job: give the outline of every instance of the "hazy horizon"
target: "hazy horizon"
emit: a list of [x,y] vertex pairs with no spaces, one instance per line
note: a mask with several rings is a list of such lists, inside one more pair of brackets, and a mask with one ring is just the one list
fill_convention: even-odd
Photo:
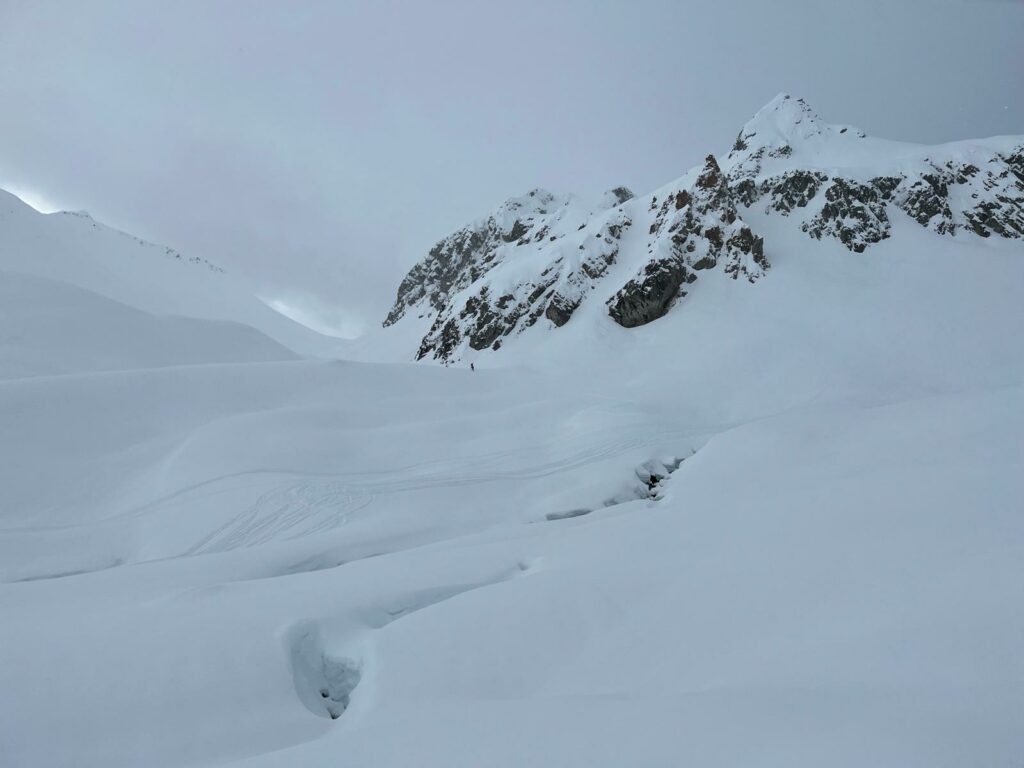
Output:
[[509,198],[536,186],[593,197],[621,183],[641,193],[679,176],[709,152],[726,151],[743,122],[781,90],[804,98],[826,121],[853,124],[876,136],[925,143],[1024,132],[1022,88],[1024,7],[1020,2],[924,0],[828,6],[809,3],[523,3],[514,9],[455,2],[408,7],[398,3],[307,3],[299,9],[228,2],[44,4],[0,2],[0,89],[6,109],[0,128],[0,185],[41,208],[86,209],[102,222],[211,260],[250,280],[256,292],[349,336],[380,323],[402,275],[437,239]]

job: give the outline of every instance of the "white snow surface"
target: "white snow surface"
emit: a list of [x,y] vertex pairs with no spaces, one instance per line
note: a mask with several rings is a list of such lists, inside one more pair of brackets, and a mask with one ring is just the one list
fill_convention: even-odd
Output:
[[[587,766],[949,767],[1019,765],[1024,757],[1024,315],[1024,250],[1020,241],[941,236],[909,220],[894,219],[892,237],[857,255],[834,240],[813,241],[784,218],[750,210],[743,217],[772,243],[770,271],[753,286],[708,273],[683,310],[631,331],[613,324],[600,302],[586,302],[558,332],[524,334],[469,367],[300,358],[257,331],[219,320],[171,317],[132,293],[140,284],[109,288],[99,276],[18,268],[5,259],[0,277],[0,757],[1,766]],[[403,320],[362,351],[411,357]],[[34,261],[32,231],[51,222],[25,217],[18,265]],[[71,258],[46,239],[47,259]]]
[[68,284],[19,273],[0,270],[0,379],[55,375],[59,374],[211,363],[248,362],[293,359],[297,356],[250,326],[227,321],[205,320],[169,315],[153,315]]
[[213,264],[198,257],[187,257],[170,248],[157,245],[98,223],[87,214],[78,212],[40,213],[6,191],[0,190],[0,270],[18,272],[74,285],[113,300],[150,313],[235,322],[252,326],[286,347],[304,354],[326,354],[338,346],[338,340],[323,336],[271,309],[242,283]]

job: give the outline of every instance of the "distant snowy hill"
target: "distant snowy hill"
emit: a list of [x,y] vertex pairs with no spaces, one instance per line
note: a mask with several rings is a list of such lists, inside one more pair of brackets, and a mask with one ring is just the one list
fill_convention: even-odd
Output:
[[153,314],[139,310],[69,284],[19,273],[0,271],[0,380],[36,376],[229,362],[256,362],[294,359],[295,355],[253,328],[238,323]]
[[196,257],[187,258],[172,249],[156,245],[98,223],[85,213],[40,214],[11,194],[0,190],[0,270],[18,272],[71,284],[152,314],[233,321],[254,327],[290,349],[307,354],[323,353],[337,345],[337,340],[326,338],[274,311],[216,265]]
[[[561,328],[582,314],[586,323],[614,322],[627,328],[647,324],[686,304],[710,274],[732,278],[739,292],[766,278],[774,261],[785,256],[779,231],[799,230],[808,240],[801,248],[813,252],[813,241],[838,242],[855,257],[901,230],[897,243],[907,249],[928,248],[927,232],[942,235],[975,246],[989,239],[1024,239],[1024,137],[1004,137],[936,146],[913,145],[871,138],[854,128],[824,123],[802,100],[781,94],[757,113],[741,130],[731,150],[648,195],[636,196],[620,187],[596,205],[541,190],[507,201],[493,213],[444,238],[405,276],[384,327],[415,320],[429,323],[415,356],[451,362],[484,350],[496,350],[522,334]],[[915,222],[924,232],[906,231],[900,222]]]

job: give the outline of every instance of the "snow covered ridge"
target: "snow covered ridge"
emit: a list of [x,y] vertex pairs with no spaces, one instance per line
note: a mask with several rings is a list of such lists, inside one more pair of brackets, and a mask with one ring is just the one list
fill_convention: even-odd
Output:
[[962,229],[984,238],[994,235],[1015,239],[1024,237],[1024,137],[1008,137],[927,147],[873,139],[850,127],[824,124],[803,101],[782,94],[763,109],[743,128],[725,162],[731,187],[745,206],[763,206],[766,212],[791,216],[798,207],[813,215],[801,219],[800,228],[813,238],[836,237],[851,251],[862,252],[869,246],[891,236],[891,218],[898,210],[937,234],[953,235]]
[[[328,354],[337,342],[296,323],[266,305],[244,279],[199,256],[186,256],[167,246],[152,243],[94,220],[85,212],[40,213],[11,194],[0,189],[0,274],[17,273],[73,286],[143,313],[239,323],[255,328],[286,347],[301,354]],[[69,327],[80,320],[82,328],[97,329],[96,318],[120,316],[123,310],[82,296],[70,297],[61,315]],[[114,327],[106,342],[86,345],[96,356],[86,367],[97,370],[114,361],[157,360],[160,356],[125,356],[114,339],[131,346],[141,343]],[[35,371],[64,370],[66,360],[25,359],[14,366],[0,365],[5,370]],[[159,338],[181,340],[188,324],[175,331],[156,321]],[[57,298],[66,295],[61,288],[37,289],[57,310],[62,306]],[[52,331],[46,344],[59,342],[60,335],[51,322],[57,315],[41,315],[39,321]],[[31,345],[25,346],[25,339],[4,335],[28,356]],[[4,314],[9,326],[21,326],[21,322],[11,310]],[[41,325],[25,326],[38,343]],[[72,308],[83,314],[72,321]],[[167,359],[182,361],[177,353]],[[77,364],[86,365],[76,353]]]
[[115,228],[96,222],[88,211],[80,210],[78,211],[59,211],[52,215],[59,217],[73,217],[87,221],[94,229],[101,228],[106,231],[123,237],[146,249],[154,249],[161,252],[165,257],[186,263],[202,266],[215,273],[224,273],[225,269],[206,259],[196,256],[184,257],[181,253],[170,247],[156,244]]
[[502,204],[495,212],[442,239],[404,278],[384,327],[410,316],[431,321],[416,356],[447,362],[461,358],[467,350],[498,350],[506,339],[534,327],[559,328],[567,324],[584,303],[601,303],[608,318],[625,327],[642,326],[663,316],[687,296],[702,275],[720,273],[739,283],[755,283],[770,269],[772,241],[746,220],[780,219],[815,240],[834,240],[855,254],[893,236],[893,220],[902,215],[939,236],[1024,239],[1024,137],[1005,137],[928,146],[874,139],[853,127],[824,123],[803,100],[780,93],[742,128],[731,151],[723,157],[708,156],[704,164],[648,196],[635,197],[625,187],[609,191],[598,205],[538,189]]

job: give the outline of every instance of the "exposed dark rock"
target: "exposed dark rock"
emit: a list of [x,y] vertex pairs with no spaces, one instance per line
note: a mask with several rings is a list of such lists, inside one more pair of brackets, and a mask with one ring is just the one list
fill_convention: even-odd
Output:
[[520,240],[529,231],[529,227],[521,221],[515,221],[510,231],[501,235],[502,239],[507,243]]
[[731,185],[733,195],[737,202],[744,206],[749,207],[761,196],[761,191],[757,184],[751,178],[745,178],[737,181]]
[[767,194],[770,198],[768,206],[771,210],[777,211],[787,215],[797,208],[805,207],[817,194],[821,187],[827,180],[827,176],[821,172],[793,171],[769,180],[762,187],[762,195]]
[[549,210],[556,210],[566,202],[545,191],[536,189],[524,196],[506,201],[496,213],[485,220],[461,229],[437,243],[423,260],[412,268],[399,286],[395,303],[384,322],[385,328],[401,319],[412,306],[430,314],[439,313],[447,306],[452,295],[469,286],[492,268],[497,261],[500,250],[536,237],[540,240],[547,238],[549,230],[544,217]]
[[886,209],[885,199],[875,186],[835,177],[825,192],[826,202],[820,213],[802,226],[803,231],[817,239],[827,236],[837,237],[849,250],[860,253],[870,244],[879,242],[890,236],[890,223]]
[[[763,270],[768,269],[769,265],[763,251],[763,238],[754,235],[749,227],[744,226],[726,242],[727,251],[750,256],[753,262]],[[739,259],[731,259],[725,264],[724,272],[735,279],[744,273],[743,261]]]
[[458,306],[450,305],[440,312],[420,345],[416,358],[432,357],[441,360],[451,360],[464,340],[473,349],[498,349],[505,337],[521,332],[546,316],[557,328],[567,323],[586,295],[606,273],[618,254],[618,240],[632,222],[623,212],[617,211],[607,217],[602,228],[584,239],[577,248],[582,255],[572,268],[560,257],[547,266],[536,281],[523,281],[513,292],[493,298],[487,285],[481,285]]
[[696,272],[711,269],[724,262],[724,272],[734,278],[745,274],[752,282],[769,266],[763,252],[763,242],[739,218],[734,197],[714,156],[708,156],[691,190],[681,190],[665,199],[649,232],[658,240],[666,241],[668,255],[653,258],[607,302],[608,311],[613,320],[625,327],[637,327],[664,316],[676,300],[686,295],[683,287],[697,280]]
[[618,186],[609,191],[609,193],[617,202],[619,204],[626,202],[634,197],[634,193],[628,188],[624,186]]
[[[796,170],[777,176],[758,180],[749,174],[749,166],[741,163],[740,171],[730,173],[730,187],[736,200],[747,207],[767,197],[766,211],[788,215],[796,209],[808,206],[825,188],[825,201],[819,214],[802,225],[802,229],[814,238],[835,237],[851,250],[859,252],[889,236],[892,227],[886,205],[893,204],[919,224],[939,234],[953,235],[963,225],[982,237],[994,235],[1010,238],[1024,237],[1024,153],[1016,152],[1006,156],[996,156],[985,169],[973,164],[948,161],[942,165],[930,164],[930,170],[915,176],[896,175],[875,177],[866,183],[842,177],[830,177],[819,171]],[[974,207],[956,209],[952,190],[959,185],[969,185],[978,191],[959,194],[960,199],[982,199]],[[758,151],[752,155],[766,156],[771,153]]]
[[967,164],[959,168],[956,175],[956,182],[959,184],[965,184],[980,172],[980,169],[972,164]]
[[705,190],[714,190],[717,194],[724,186],[724,184],[721,170],[714,155],[708,155],[705,160],[705,165],[697,180],[695,185],[698,189]]
[[764,256],[762,239],[753,235],[752,231],[739,219],[736,200],[715,158],[709,155],[691,193],[687,193],[686,202],[680,215],[667,227],[676,254],[684,258],[684,264],[694,270],[710,269],[725,261],[724,272],[734,278],[743,275],[755,280],[768,265]]
[[[1024,144],[1002,158],[1003,159],[1009,172],[1012,173],[1020,184],[1024,184]],[[967,166],[976,172],[978,171],[974,166]]]
[[611,239],[618,240],[625,229],[632,225],[632,220],[628,219],[622,219],[624,220],[609,222],[606,226],[607,235],[606,240]]
[[899,204],[902,209],[923,227],[931,228],[939,234],[953,234],[957,230],[949,204],[949,177],[940,173],[927,173],[909,185]]
[[633,222],[629,219],[624,217],[607,223],[602,232],[603,246],[595,242],[587,241],[592,247],[588,250],[584,244],[579,247],[589,254],[580,262],[578,270],[568,273],[564,278],[564,285],[553,294],[543,314],[558,328],[567,323],[584,298],[598,281],[603,278],[618,255],[618,241],[622,234]]
[[[1016,239],[1024,237],[1024,145],[1007,154],[999,156],[984,170],[970,175],[971,179],[980,173],[982,185],[988,196],[963,214],[967,224],[978,236],[987,237],[993,234],[1006,238]],[[959,170],[959,175],[968,175],[973,166],[967,166]]]
[[552,298],[543,315],[552,322],[555,326],[560,327],[567,323],[578,306],[578,303],[571,302],[563,296],[556,293]]
[[1021,206],[1024,200],[1013,200],[1009,198],[1001,198],[994,201],[986,201],[979,203],[976,207],[965,213],[965,217],[970,228],[977,234],[983,237],[989,237],[992,233],[1005,238],[1017,238],[1024,237],[1024,210]]
[[696,278],[677,256],[651,261],[644,268],[641,274],[631,280],[609,300],[608,309],[610,316],[619,324],[628,328],[644,325],[665,315],[677,298],[686,295],[680,289],[685,284],[693,282]]
[[870,183],[879,193],[882,199],[888,201],[893,199],[897,189],[904,180],[904,176],[881,176],[872,178]]

